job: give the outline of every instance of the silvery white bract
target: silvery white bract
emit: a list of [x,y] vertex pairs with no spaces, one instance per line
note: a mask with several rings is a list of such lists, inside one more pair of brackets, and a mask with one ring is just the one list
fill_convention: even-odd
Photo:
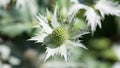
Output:
[[87,23],[89,27],[90,26],[91,27],[91,31],[94,32],[96,30],[97,24],[101,29],[101,20],[100,22],[101,17],[95,12],[93,8],[89,8],[86,10],[85,17],[86,15],[86,20],[89,22]]
[[[43,17],[43,16],[39,14],[37,17],[38,21],[39,19],[39,24],[41,27],[41,29],[39,33],[35,36],[28,40],[33,40],[37,42],[38,44],[39,42],[42,43],[47,46],[46,49],[47,47],[46,52],[46,56],[45,61],[52,56],[56,56],[54,55],[58,54],[64,57],[65,61],[69,60],[68,59],[69,51],[71,47],[73,48],[77,47],[81,47],[87,49],[83,44],[78,41],[78,38],[85,34],[90,33],[88,32],[81,33],[80,31],[75,32],[73,28],[70,26],[74,24],[73,23],[68,21],[70,23],[66,25],[66,23],[60,22],[58,20],[58,7],[56,6],[54,11],[54,15],[53,13],[51,20],[52,18],[51,22],[48,22],[48,21],[47,17]],[[49,16],[49,12],[48,10],[48,14]]]
[[[70,9],[71,13],[70,11],[71,15],[72,13],[76,13],[81,9],[85,9],[86,10],[85,15],[86,19],[88,22],[88,26],[92,27],[91,28],[91,30],[93,33],[96,29],[97,25],[101,28],[101,19],[103,19],[105,15],[111,15],[120,16],[120,5],[116,2],[111,1],[113,0],[102,0],[96,1],[96,4],[92,6],[95,8],[93,8],[91,7],[80,3],[75,0],[73,0],[71,1],[75,3],[73,5]],[[99,10],[100,14],[101,15],[98,14],[96,10]]]
[[98,11],[99,10],[102,17],[103,19],[105,15],[111,15],[120,16],[120,5],[116,2],[111,1],[113,0],[100,0],[96,3],[95,7]]

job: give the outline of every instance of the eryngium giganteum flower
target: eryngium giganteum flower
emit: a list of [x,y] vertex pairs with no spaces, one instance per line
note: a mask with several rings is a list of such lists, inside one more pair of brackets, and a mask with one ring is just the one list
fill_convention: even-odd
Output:
[[[120,16],[120,5],[116,2],[111,1],[113,0],[99,0],[94,3],[96,4],[94,4],[91,6],[90,6],[83,4],[79,3],[78,0],[71,0],[71,2],[75,2],[74,3],[70,10],[71,11],[70,14],[72,13],[76,13],[81,9],[85,9],[86,11],[84,15],[85,16],[87,21],[88,21],[88,26],[92,27],[91,28],[92,33],[93,32],[96,30],[97,24],[101,29],[101,19],[104,19],[104,16],[107,15],[111,15]],[[98,9],[99,12],[97,12]],[[100,11],[100,15],[99,13]]]
[[[49,20],[48,22],[48,19],[39,14],[37,17],[38,21],[39,19],[39,24],[41,27],[41,31],[35,36],[28,40],[35,40],[37,42],[44,43],[42,44],[46,45],[46,56],[45,61],[52,56],[57,55],[55,54],[59,54],[64,57],[65,61],[69,60],[68,59],[69,52],[70,48],[81,47],[87,49],[83,44],[79,42],[78,38],[85,34],[90,33],[88,32],[81,33],[78,29],[78,31],[74,31],[74,28],[72,28],[73,22],[73,21],[58,22],[58,7],[56,5],[54,12],[54,13],[52,16],[51,21],[49,17],[50,22]],[[67,22],[68,24],[65,23]]]

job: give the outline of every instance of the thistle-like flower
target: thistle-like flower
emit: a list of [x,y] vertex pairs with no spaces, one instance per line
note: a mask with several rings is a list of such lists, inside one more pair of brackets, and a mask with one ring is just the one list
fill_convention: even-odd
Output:
[[[76,0],[75,1],[75,2],[72,0],[72,2],[74,2],[73,6],[70,8],[70,12],[71,11],[70,13],[77,13],[80,9],[85,9],[86,10],[85,15],[86,19],[88,22],[88,26],[92,27],[91,28],[92,33],[93,32],[96,30],[97,24],[101,29],[101,19],[104,19],[104,16],[107,15],[111,15],[120,16],[120,5],[116,2],[115,2],[108,0],[102,0],[96,1],[96,4],[91,7],[92,6],[89,6],[82,4],[78,2],[76,2]],[[99,15],[98,12],[95,10],[97,10],[101,13]]]
[[53,13],[51,20],[52,18],[51,22],[49,21],[48,23],[48,19],[39,14],[39,16],[37,16],[37,18],[39,21],[39,25],[41,26],[41,30],[37,36],[31,38],[30,40],[36,40],[34,41],[42,43],[47,46],[46,49],[47,47],[46,52],[46,56],[45,61],[52,56],[57,55],[55,54],[59,54],[64,57],[65,61],[67,61],[68,60],[69,50],[72,46],[72,48],[79,47],[81,47],[87,49],[83,44],[78,41],[78,38],[85,34],[89,33],[87,32],[82,33],[78,30],[79,31],[76,31],[72,28],[73,24],[72,22],[66,21],[62,22],[58,22],[58,7],[56,6],[54,11],[54,15]]

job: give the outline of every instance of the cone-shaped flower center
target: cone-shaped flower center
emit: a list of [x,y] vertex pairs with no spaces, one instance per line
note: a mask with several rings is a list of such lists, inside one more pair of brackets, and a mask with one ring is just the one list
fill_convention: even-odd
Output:
[[55,46],[59,46],[63,44],[68,38],[69,37],[68,32],[65,28],[61,27],[58,27],[54,30],[53,30],[52,34],[50,36],[52,42]]

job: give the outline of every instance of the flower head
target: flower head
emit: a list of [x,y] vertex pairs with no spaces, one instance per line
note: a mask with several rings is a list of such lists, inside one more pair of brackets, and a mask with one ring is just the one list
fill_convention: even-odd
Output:
[[[56,55],[57,54],[61,54],[59,55],[63,56],[66,61],[68,60],[68,55],[70,47],[78,47],[76,46],[81,47],[87,49],[82,43],[78,42],[78,38],[85,34],[89,33],[88,32],[82,33],[79,31],[75,32],[73,28],[70,26],[73,26],[72,20],[71,22],[69,21],[58,22],[58,6],[56,6],[54,12],[53,16],[52,14],[52,18],[51,22],[48,22],[48,19],[39,14],[39,16],[37,16],[37,18],[39,21],[39,25],[42,27],[41,30],[37,36],[31,38],[30,40],[34,40],[38,42],[41,42],[48,47],[45,48],[47,48],[46,52],[46,56],[45,61],[52,56]],[[67,22],[69,23],[66,23]]]
[[[76,0],[75,2],[71,8],[70,9],[71,12],[69,13],[74,13],[75,14],[81,9],[85,9],[86,10],[85,13],[86,20],[88,21],[88,26],[92,27],[91,28],[91,31],[94,32],[95,32],[97,25],[101,28],[101,19],[104,19],[104,16],[107,15],[111,15],[120,16],[120,5],[116,2],[115,2],[108,0],[100,0],[96,1],[96,4],[91,6],[85,5],[86,4],[76,3]],[[97,9],[100,13],[99,15],[97,11]],[[73,0],[72,2],[74,2]]]

